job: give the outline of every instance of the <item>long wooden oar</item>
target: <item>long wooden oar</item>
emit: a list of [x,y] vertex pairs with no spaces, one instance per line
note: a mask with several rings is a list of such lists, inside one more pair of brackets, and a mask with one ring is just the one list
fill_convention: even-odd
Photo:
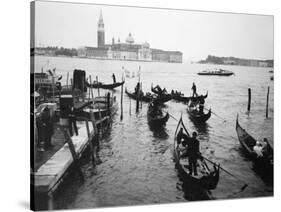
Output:
[[[240,190],[242,193],[243,189],[244,191],[247,186],[248,188],[248,184],[243,180],[231,173],[220,166],[219,167],[219,168],[231,176],[239,181],[244,183],[244,184]],[[215,165],[217,165],[216,163],[201,155],[202,157],[203,158],[209,162]]]
[[174,120],[178,121],[174,116],[169,113],[169,114]]
[[[225,122],[227,122],[225,119],[215,113],[211,110],[212,115],[213,114],[224,121]],[[209,111],[208,109],[204,108],[204,110]]]

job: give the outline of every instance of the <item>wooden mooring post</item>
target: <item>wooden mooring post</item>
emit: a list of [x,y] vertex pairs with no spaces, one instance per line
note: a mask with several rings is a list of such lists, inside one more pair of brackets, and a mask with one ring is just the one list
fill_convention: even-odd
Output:
[[131,98],[129,98],[129,114],[131,117]]
[[66,85],[67,89],[68,87],[69,76],[69,72],[67,72]]
[[[140,101],[140,107],[142,110],[142,101]],[[142,92],[142,83],[140,83],[141,90]]]
[[[90,85],[91,96],[92,100],[93,98],[94,100],[93,89]],[[92,82],[91,75],[89,76],[90,84],[92,84]]]
[[270,87],[268,86],[267,96],[266,107],[266,118],[268,118],[268,109],[269,97]]
[[73,163],[78,172],[80,179],[82,182],[84,179],[84,177],[82,172],[79,166],[78,162],[78,158],[77,154],[75,150],[75,147],[72,140],[71,135],[70,137],[68,129],[64,127],[63,129],[64,133],[64,135],[68,144],[71,154],[73,158]]
[[140,87],[140,82],[138,82],[138,84],[136,85],[138,85],[137,89],[137,93],[136,104],[136,113],[140,112],[139,111],[139,101]]
[[86,118],[85,120],[87,133],[89,141],[90,151],[91,158],[92,162],[92,165],[95,166],[95,162],[94,149],[91,136],[90,133],[88,120]]
[[[123,85],[122,83],[121,90],[121,112],[120,119],[122,122],[123,118]],[[123,76],[122,79],[123,81]]]
[[93,147],[94,154],[96,153],[95,146],[96,146],[97,146],[97,150],[98,152],[100,147],[99,140],[99,135],[97,126],[95,118],[93,111],[90,111],[90,119],[91,119],[94,131],[94,138],[96,138],[96,145],[94,144]]
[[[98,76],[96,76],[96,82],[98,85]],[[100,91],[98,86],[98,96],[100,96]]]
[[251,88],[248,88],[248,107],[247,108],[248,112],[250,112],[251,104]]

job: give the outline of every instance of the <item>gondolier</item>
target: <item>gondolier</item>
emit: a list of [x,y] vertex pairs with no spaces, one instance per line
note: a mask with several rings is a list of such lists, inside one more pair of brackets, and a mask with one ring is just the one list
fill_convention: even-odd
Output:
[[193,173],[196,177],[197,173],[197,159],[201,156],[199,144],[199,140],[195,137],[197,137],[197,133],[195,132],[192,133],[192,138],[190,139],[190,143],[187,150],[189,151],[187,151],[189,162],[189,171],[192,176]]
[[[198,162],[198,175],[194,175],[190,173],[190,163],[189,159],[182,156],[182,152],[189,148],[182,145],[178,145],[178,141],[181,137],[181,135],[185,134],[188,136],[188,140],[192,142],[197,137],[191,138],[189,133],[184,125],[181,117],[178,123],[175,134],[174,140],[175,160],[176,164],[176,168],[179,169],[179,174],[181,175],[183,182],[188,184],[188,185],[197,189],[202,189],[203,191],[212,190],[216,188],[219,181],[219,176],[220,170],[219,165],[215,164],[213,168],[209,167],[205,160],[205,158],[200,155],[195,158],[199,158],[201,159],[196,161],[196,165]],[[199,151],[199,141],[197,145],[197,154]],[[197,143],[192,143],[195,144]]]
[[198,95],[196,91],[196,86],[194,82],[193,83],[192,88],[191,88],[193,91],[192,97],[195,97],[193,96],[197,97]]
[[114,73],[112,74],[113,82],[114,83],[116,83],[116,78]]

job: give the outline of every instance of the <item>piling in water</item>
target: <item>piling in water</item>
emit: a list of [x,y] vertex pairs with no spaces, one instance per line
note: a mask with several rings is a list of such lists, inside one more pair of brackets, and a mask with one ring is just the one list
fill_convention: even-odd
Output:
[[[97,86],[98,84],[98,76],[96,76],[96,80]],[[98,88],[98,96],[100,96],[100,94],[99,85]]]
[[121,90],[121,115],[120,118],[122,122],[123,119],[123,85],[122,83]]
[[251,88],[248,88],[248,110],[247,108],[248,112],[250,112],[251,102]]
[[266,118],[268,118],[268,107],[269,97],[270,87],[268,86],[267,96],[266,109]]

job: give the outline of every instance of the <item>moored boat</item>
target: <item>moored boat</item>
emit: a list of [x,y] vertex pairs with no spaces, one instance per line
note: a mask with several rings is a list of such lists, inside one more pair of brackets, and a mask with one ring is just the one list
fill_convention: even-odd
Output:
[[196,73],[199,75],[209,75],[224,76],[230,76],[234,74],[234,72],[228,70],[217,68],[213,69],[209,69]]
[[148,122],[149,124],[155,126],[160,126],[158,127],[165,125],[168,120],[170,116],[168,112],[167,111],[164,115],[163,112],[162,113],[161,108],[156,106],[153,106],[153,102],[151,102],[148,106],[148,110],[147,114]]
[[138,95],[132,92],[129,92],[126,87],[125,92],[130,98],[131,98],[135,100],[137,100],[137,98],[139,98],[139,101],[147,102],[151,102],[153,98],[152,94],[150,93],[148,93],[144,95],[145,94],[140,94],[139,97],[136,96]]
[[94,88],[109,89],[111,90],[116,88],[117,87],[118,87],[124,84],[126,82],[124,81],[120,82],[118,82],[110,84],[107,84],[99,82],[95,82],[91,84],[87,84],[88,87]]
[[178,123],[175,133],[174,142],[174,146],[175,158],[176,164],[179,170],[181,175],[182,175],[183,181],[194,187],[197,187],[201,189],[208,190],[212,190],[216,188],[219,181],[220,166],[218,165],[214,165],[212,171],[207,164],[207,163],[203,157],[200,161],[199,159],[197,164],[198,168],[198,175],[190,174],[188,168],[189,164],[187,158],[182,158],[180,153],[180,149],[177,140],[177,136],[179,132],[179,131],[182,127],[184,131],[189,138],[190,136],[183,122],[181,117]]
[[[152,100],[161,104],[165,103],[166,102],[171,100],[171,96],[164,96],[154,95],[148,92],[145,94],[144,95],[141,91],[139,97],[138,95],[139,101],[147,102],[151,102]],[[136,101],[137,97],[137,94],[130,92],[126,89],[125,88],[125,93],[131,98],[135,99]]]
[[204,95],[196,96],[192,97],[191,95],[191,97],[187,97],[180,95],[172,95],[171,93],[171,98],[176,101],[184,103],[189,103],[187,102],[191,101],[195,102],[198,101],[202,99],[206,99],[208,96],[208,90],[207,93]]
[[256,151],[254,151],[254,148],[257,143],[257,140],[252,137],[245,129],[240,126],[238,119],[238,115],[237,113],[236,126],[236,130],[239,141],[244,150],[246,151],[247,155],[251,157],[255,163],[261,167],[273,168],[273,148],[270,143],[268,143],[267,150],[262,155],[258,155]]
[[196,123],[203,123],[207,121],[211,116],[211,109],[209,109],[208,113],[204,113],[203,111],[203,113],[197,110],[198,109],[189,105],[187,109],[188,114],[190,119]]

